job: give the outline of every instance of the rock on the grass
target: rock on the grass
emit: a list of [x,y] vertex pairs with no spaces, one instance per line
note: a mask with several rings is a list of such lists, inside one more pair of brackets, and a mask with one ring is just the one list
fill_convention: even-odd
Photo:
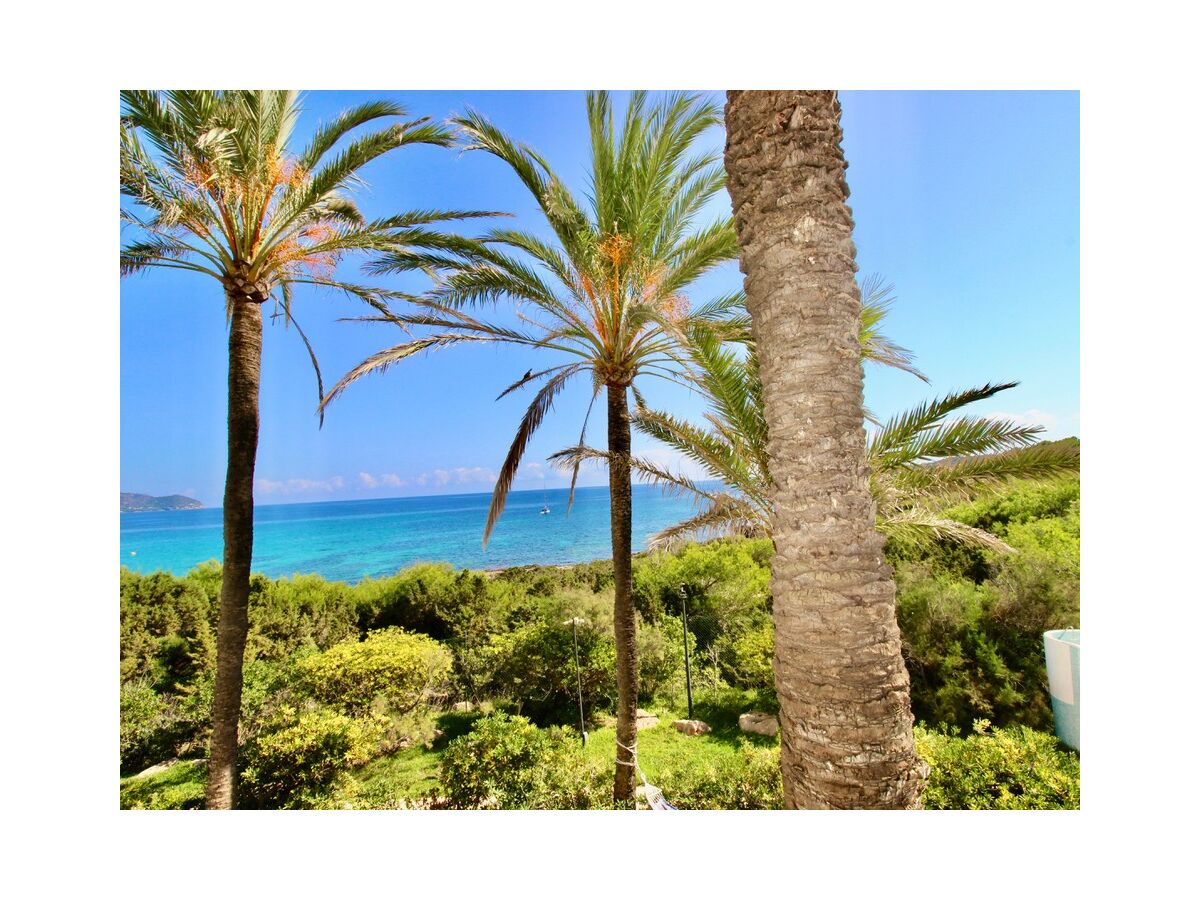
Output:
[[636,709],[636,729],[639,731],[648,728],[656,727],[659,723],[659,718],[651,713],[641,709]]
[[777,718],[770,714],[763,712],[748,712],[739,716],[738,724],[740,729],[745,732],[754,733],[769,736],[774,736],[778,733],[779,725]]
[[153,765],[145,769],[138,773],[132,777],[139,778],[143,778],[158,774],[166,771],[178,762],[178,759],[173,758],[158,764]]

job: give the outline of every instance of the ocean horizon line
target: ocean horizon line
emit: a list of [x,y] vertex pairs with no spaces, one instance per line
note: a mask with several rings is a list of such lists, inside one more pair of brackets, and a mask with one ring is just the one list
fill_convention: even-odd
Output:
[[[269,577],[283,577],[298,573],[316,573],[330,580],[355,583],[362,578],[388,575],[417,562],[440,560],[460,569],[493,570],[532,564],[569,565],[611,557],[610,501],[608,485],[578,487],[568,512],[569,486],[513,491],[486,547],[481,544],[491,500],[491,491],[389,498],[342,498],[255,505],[252,569]],[[223,557],[223,515],[221,507],[121,513],[120,558],[123,566],[140,572],[165,571],[180,576],[204,561]],[[652,484],[633,485],[633,550],[646,550],[653,535],[694,515],[696,500]]]
[[[450,493],[437,493],[376,497],[300,500],[277,502],[254,502],[254,508],[295,506],[320,504],[387,502],[441,498],[492,496],[493,490]],[[569,484],[564,486],[540,488],[525,488],[518,490],[509,490],[509,495],[560,491],[565,492],[570,490]],[[170,509],[168,510],[141,510],[121,511],[121,515],[132,515],[150,512],[177,512],[188,511],[183,509]],[[609,491],[608,485],[576,486],[575,493],[597,490]],[[632,484],[633,489],[657,488],[661,490],[667,490],[664,486],[644,482]],[[694,480],[696,485],[720,484],[719,480]],[[211,510],[224,508],[221,504],[191,508]]]

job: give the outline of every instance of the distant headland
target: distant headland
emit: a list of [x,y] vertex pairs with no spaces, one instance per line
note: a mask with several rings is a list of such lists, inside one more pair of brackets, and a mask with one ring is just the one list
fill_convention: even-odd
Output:
[[181,509],[196,509],[203,508],[203,504],[192,498],[181,495],[173,495],[157,497],[138,493],[121,492],[121,512],[159,511]]

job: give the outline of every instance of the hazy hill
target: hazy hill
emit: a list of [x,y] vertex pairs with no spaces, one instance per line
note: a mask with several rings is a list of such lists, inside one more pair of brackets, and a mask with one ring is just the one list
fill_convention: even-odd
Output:
[[158,511],[180,509],[194,509],[203,508],[203,504],[196,500],[182,495],[173,495],[158,497],[137,493],[121,492],[121,512]]

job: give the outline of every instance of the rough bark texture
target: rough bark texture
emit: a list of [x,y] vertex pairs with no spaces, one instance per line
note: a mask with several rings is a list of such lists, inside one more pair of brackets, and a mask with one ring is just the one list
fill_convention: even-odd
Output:
[[782,765],[786,805],[790,808],[912,808],[918,806],[926,767],[914,753],[908,676],[901,654],[890,568],[885,564],[868,483],[862,401],[863,375],[857,338],[860,307],[838,103],[835,91],[730,91],[726,109],[727,140],[725,160],[762,379],[769,438],[775,545],[772,584],[776,632],[775,677],[781,707]]
[[636,622],[632,594],[631,525],[632,509],[630,465],[630,423],[625,385],[609,385],[607,389],[608,409],[608,436],[612,547],[615,586],[614,619],[617,661],[618,706],[616,731],[618,744],[615,770],[614,799],[619,801],[633,798],[636,785],[636,715],[638,684]]
[[253,541],[253,484],[259,426],[259,392],[263,326],[261,304],[247,295],[231,293],[232,314],[229,341],[228,406],[228,459],[223,511],[224,548],[217,645],[217,659],[206,805],[209,809],[232,809],[235,802],[236,765],[243,665],[248,626],[248,600]]

